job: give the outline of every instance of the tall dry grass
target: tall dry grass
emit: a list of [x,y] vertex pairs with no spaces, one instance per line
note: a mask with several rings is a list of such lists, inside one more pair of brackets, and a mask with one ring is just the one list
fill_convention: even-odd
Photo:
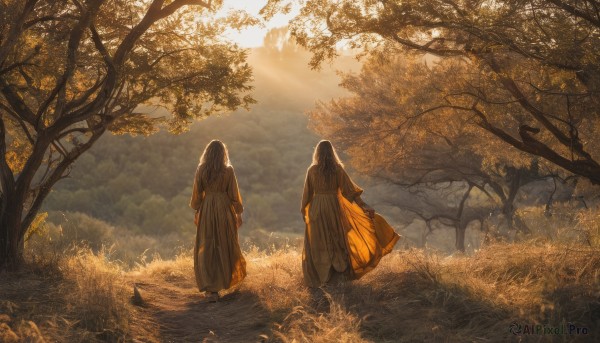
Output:
[[[541,212],[530,212],[530,226],[538,228],[529,238],[514,243],[498,242],[486,246],[470,256],[458,254],[448,256],[425,250],[414,249],[394,251],[383,259],[378,267],[360,280],[349,282],[337,281],[316,290],[302,285],[301,248],[285,245],[265,251],[253,247],[245,252],[249,274],[244,281],[227,300],[229,305],[260,309],[266,321],[248,333],[251,341],[261,331],[260,340],[275,342],[502,342],[510,341],[595,342],[600,336],[600,258],[598,212],[585,210],[574,216],[550,219]],[[154,303],[139,312],[128,303],[131,290],[128,282],[139,279],[161,285],[194,299],[193,261],[189,249],[170,260],[140,258],[134,269],[111,260],[116,255],[109,250],[93,253],[90,249],[80,248],[69,251],[30,252],[27,269],[17,274],[5,274],[0,277],[0,341],[12,342],[27,341],[35,342],[54,341],[84,342],[105,341],[163,341],[160,330],[132,330],[139,322],[160,324],[140,316],[152,316]],[[558,326],[570,323],[588,330],[588,335],[513,335],[509,330],[512,324]],[[210,307],[215,324],[232,311],[220,313],[219,304]],[[187,308],[201,311],[206,307],[196,304]],[[234,337],[244,337],[244,332],[237,332]],[[135,325],[131,318],[140,319]]]
[[582,245],[566,245],[530,241],[514,244],[499,244],[488,246],[472,256],[460,256],[446,257],[417,250],[396,251],[385,258],[377,269],[358,281],[327,285],[321,289],[311,290],[301,285],[300,254],[296,251],[282,251],[269,255],[249,254],[250,262],[249,276],[240,289],[256,294],[273,319],[271,341],[296,342],[336,342],[387,341],[410,342],[442,341],[447,342],[480,341],[502,342],[524,338],[547,341],[593,341],[593,336],[514,336],[508,331],[512,323],[558,326],[569,322],[588,329],[597,338],[600,332],[600,250]]
[[2,275],[0,283],[0,342],[94,342],[99,341],[119,342],[127,339],[129,311],[128,296],[123,279],[123,272],[120,264],[110,261],[105,250],[95,254],[89,248],[74,248],[61,256],[50,254],[28,256],[28,261],[20,272]]

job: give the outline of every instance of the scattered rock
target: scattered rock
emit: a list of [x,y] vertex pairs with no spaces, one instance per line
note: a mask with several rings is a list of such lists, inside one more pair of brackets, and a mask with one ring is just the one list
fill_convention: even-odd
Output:
[[131,299],[132,304],[136,305],[137,306],[141,306],[145,305],[145,303],[138,289],[136,284],[134,284],[133,289],[133,295]]

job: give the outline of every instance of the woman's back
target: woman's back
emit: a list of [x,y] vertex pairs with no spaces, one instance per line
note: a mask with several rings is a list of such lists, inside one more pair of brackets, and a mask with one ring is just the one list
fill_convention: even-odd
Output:
[[336,168],[335,172],[331,177],[327,177],[323,172],[319,170],[318,165],[314,165],[309,168],[308,172],[308,176],[312,184],[313,192],[317,193],[336,192],[339,187],[338,175],[341,168]]
[[237,229],[241,225],[242,201],[233,167],[230,166],[226,148],[221,141],[212,141],[206,148],[196,172],[190,206],[196,210],[197,226],[194,253],[194,268],[197,286],[201,292],[207,291],[211,298],[218,298],[217,292],[223,289],[230,288],[241,281],[246,275],[246,263],[242,255],[238,240]]
[[303,208],[311,201],[313,194],[336,193],[340,191],[344,197],[351,202],[364,191],[352,181],[342,166],[337,166],[333,175],[329,176],[324,173],[320,170],[318,165],[312,165],[307,172],[305,190],[302,203]]
[[208,180],[207,173],[203,169],[205,165],[201,165],[199,175],[200,173],[200,180],[197,180],[202,183],[202,189],[206,192],[226,192],[229,184],[233,175],[233,168],[230,166],[226,166],[224,170],[213,178],[213,180]]
[[230,205],[232,205],[237,213],[242,213],[243,209],[242,202],[234,170],[232,166],[228,166],[212,180],[208,180],[207,174],[203,169],[205,165],[200,165],[197,170],[192,197],[190,204],[191,207],[195,209],[199,209],[204,198],[212,194],[220,193],[226,195]]

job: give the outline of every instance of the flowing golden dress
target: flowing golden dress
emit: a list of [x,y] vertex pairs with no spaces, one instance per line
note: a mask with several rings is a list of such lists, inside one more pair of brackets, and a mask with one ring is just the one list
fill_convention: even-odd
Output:
[[190,205],[193,209],[199,210],[199,216],[194,253],[194,268],[196,281],[200,291],[218,292],[220,290],[230,288],[243,280],[246,275],[246,263],[239,246],[237,229],[236,214],[241,214],[243,210],[242,202],[233,168],[229,166],[217,179],[208,184],[202,174],[202,165],[197,170]]
[[306,227],[303,254],[303,271],[305,282],[312,287],[318,287],[326,283],[335,272],[340,273],[351,279],[358,279],[366,273],[376,267],[382,257],[391,251],[400,237],[379,213],[372,220],[359,205],[354,202],[355,198],[361,195],[363,190],[353,182],[343,168],[338,166],[335,179],[328,182],[315,166],[311,166],[307,172],[302,201],[302,208],[306,214]]

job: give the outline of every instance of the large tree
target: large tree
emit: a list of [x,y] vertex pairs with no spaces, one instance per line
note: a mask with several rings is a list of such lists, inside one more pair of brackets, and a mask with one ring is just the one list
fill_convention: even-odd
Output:
[[452,83],[455,79],[445,79],[447,66],[442,63],[429,67],[420,59],[394,57],[388,58],[373,57],[367,60],[359,74],[348,73],[343,74],[341,86],[350,92],[350,96],[319,103],[315,109],[309,112],[310,127],[319,134],[332,140],[350,155],[352,165],[362,173],[377,177],[407,188],[424,199],[407,202],[397,198],[397,205],[418,215],[431,228],[430,222],[439,221],[456,228],[456,248],[464,251],[464,235],[467,225],[474,220],[481,222],[496,208],[503,214],[509,227],[527,232],[528,228],[515,214],[515,200],[520,189],[529,183],[539,180],[559,176],[550,163],[544,163],[532,155],[504,149],[476,128],[468,124],[468,119],[455,115],[451,109],[440,109],[436,116],[413,114],[429,107],[431,95],[444,84]]
[[[161,125],[175,132],[183,130],[193,119],[251,104],[254,100],[248,95],[251,70],[246,63],[246,51],[222,39],[224,30],[253,21],[239,12],[219,19],[214,13],[222,6],[222,1],[184,0],[59,0],[1,0],[0,8],[0,268],[16,267],[21,259],[23,238],[53,185],[68,174],[73,162],[106,132],[144,134],[155,132]],[[154,111],[158,106],[168,110]]]
[[[313,67],[337,55],[340,43],[345,43],[366,53],[382,53],[386,55],[418,54],[436,57],[435,63],[446,62],[445,79],[451,81],[434,90],[414,115],[437,115],[438,111],[448,109],[478,130],[491,134],[495,140],[522,152],[540,157],[574,174],[585,177],[595,184],[600,184],[600,159],[597,134],[600,124],[600,4],[594,0],[508,0],[491,2],[484,0],[303,0],[300,14],[292,23],[292,33],[300,44],[313,51]],[[268,17],[289,1],[271,0],[263,12]],[[426,83],[401,96],[408,101],[430,83]]]

